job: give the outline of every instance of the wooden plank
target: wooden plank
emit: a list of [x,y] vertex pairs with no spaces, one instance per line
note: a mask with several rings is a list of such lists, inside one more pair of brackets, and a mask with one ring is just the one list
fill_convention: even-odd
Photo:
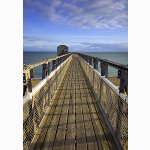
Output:
[[[76,92],[76,120],[77,136],[77,149],[82,150],[82,149],[85,150],[87,149],[86,137],[84,123],[82,109],[81,99],[80,90],[78,87],[76,90],[77,94]],[[79,79],[78,82],[80,79],[79,77]]]
[[[87,102],[86,97],[81,97],[82,104],[84,104],[82,108],[83,109],[84,121],[86,132],[86,136],[88,148],[90,150],[94,149],[97,150],[99,149],[97,143],[97,142],[94,131],[93,126],[91,120],[91,118]],[[81,93],[84,93],[84,90],[81,89]],[[84,88],[86,88],[86,85],[84,85]]]
[[[75,126],[76,128],[75,123],[75,84],[71,82],[71,88],[72,86],[73,90],[71,90],[71,92],[69,104],[69,110],[68,117],[67,128],[66,133],[65,144],[64,149],[67,150],[74,150],[75,148],[76,142],[75,144],[76,131]],[[70,79],[72,80],[73,79],[72,75],[73,75],[72,71],[73,73],[72,67],[74,66],[71,66],[70,71],[69,75],[70,74],[69,80]]]
[[[98,116],[97,115],[94,108],[93,107],[93,106],[90,95],[89,96],[90,91],[91,91],[87,85],[86,80],[82,83],[84,84],[82,86],[83,90],[87,93],[86,95],[86,99],[89,111],[90,111],[90,115],[93,128],[95,134],[95,138],[96,138],[99,149],[103,149],[102,144],[101,146],[101,141],[99,139],[97,135],[98,135],[99,130],[96,130],[95,127],[95,122],[99,122],[100,121],[96,118],[93,118],[93,114],[94,116]],[[90,107],[92,107],[92,112],[90,108]],[[102,131],[102,133],[104,137],[104,133]],[[85,77],[83,78],[87,79]],[[87,90],[84,90],[85,89]],[[108,143],[107,144],[108,146]]]
[[[111,134],[110,136],[110,132],[108,132],[108,127],[106,130],[106,125],[104,130],[104,124],[102,127],[102,123],[100,119],[100,117],[99,119],[97,112],[98,114],[98,106],[97,108],[95,107],[96,103],[96,100],[91,90],[89,88],[89,95],[87,101],[88,99],[87,103],[88,102],[89,109],[91,112],[91,116],[93,124],[94,129],[96,134],[96,136],[98,143],[100,149],[107,149],[105,150],[109,149],[107,150],[112,149],[117,149],[116,144],[115,146],[114,139],[113,141]],[[87,82],[84,84],[82,85],[86,85],[87,83],[87,87],[90,88],[89,84],[88,86],[89,83]]]
[[104,132],[99,120],[97,113],[94,106],[94,102],[93,102],[91,97],[88,98],[89,101],[87,102],[91,104],[87,104],[89,105],[89,109],[91,112],[91,117],[95,133],[96,138],[100,149],[108,150],[110,149],[109,145],[105,136],[105,132]]
[[[31,144],[30,150],[31,149],[40,149],[42,145],[48,130],[49,126],[54,114],[55,110],[56,107],[58,102],[59,96],[61,93],[62,92],[57,93],[52,100],[51,104],[50,102],[49,110],[47,114],[44,114],[44,118],[43,119],[45,120],[43,125],[42,123],[42,127],[41,125],[38,130],[37,135],[35,135],[33,142]],[[35,140],[36,142],[35,144],[34,142]],[[39,135],[40,133],[40,137]]]
[[[82,82],[82,84],[80,84],[80,88],[81,96],[85,96],[89,98],[88,99],[91,101],[87,101],[87,102],[88,108],[90,112],[91,120],[93,128],[93,129],[95,136],[98,146],[97,145],[98,149],[107,149],[105,150],[109,149],[109,146],[106,139],[103,141],[105,142],[104,145],[106,147],[103,147],[100,139],[102,139],[102,137],[100,136],[98,136],[98,133],[101,131],[104,138],[105,136],[103,131],[100,127],[99,129],[95,127],[95,122],[99,123],[98,126],[101,127],[100,123],[98,118],[95,117],[97,117],[96,110],[94,108],[93,103],[92,105],[93,102],[89,94],[87,93],[90,93],[90,90],[88,90],[88,86],[86,85],[85,78],[83,75],[83,73],[81,77],[82,79],[83,77]],[[92,111],[91,111],[90,107],[92,107]],[[82,72],[82,70],[79,71]],[[92,117],[94,116],[95,118]],[[87,98],[85,99],[87,100]]]
[[[105,135],[103,131],[100,123],[99,120],[97,113],[94,106],[94,101],[92,101],[91,95],[88,93],[92,92],[91,91],[88,86],[86,82],[85,80],[82,86],[82,89],[87,93],[89,94],[87,94],[86,95],[86,99],[89,111],[90,111],[90,114],[93,127],[95,135],[98,145],[99,149],[107,149],[105,150],[109,149],[109,146],[106,139],[105,140]],[[83,89],[87,88],[86,89],[86,90]]]
[[59,98],[60,98],[58,101],[58,103],[55,110],[53,117],[51,122],[47,133],[44,141],[42,147],[42,149],[46,150],[51,149],[52,149],[54,143],[55,135],[57,131],[59,121],[62,109],[63,104],[63,100],[59,100],[62,99],[63,99],[65,95],[65,92],[62,92]]
[[[106,124],[104,119],[101,118],[103,118],[102,114],[100,114],[98,115],[102,117],[98,117],[97,115],[97,117],[99,120],[99,122],[102,128],[104,133],[105,133],[105,139],[106,139],[110,149],[117,149],[116,145],[112,136]],[[99,110],[98,106],[95,105],[96,112],[98,113]],[[102,143],[104,148],[105,147],[108,145],[104,142]],[[94,99],[92,96],[92,101]],[[99,127],[98,124],[97,127]]]
[[53,150],[59,150],[64,149],[64,144],[65,140],[64,140],[66,135],[67,123],[68,119],[69,107],[69,98],[68,98],[70,95],[70,93],[66,92],[69,90],[66,90],[65,99],[64,97],[64,102],[62,110],[60,119],[59,124],[57,131],[57,132],[53,148]]
[[36,144],[35,149],[43,149],[45,150],[50,149],[59,150],[63,149],[68,150],[72,150],[76,149],[80,150],[96,150],[100,149],[101,150],[107,150],[116,148],[112,143],[113,143],[108,137],[109,132],[107,128],[103,126],[103,124],[100,119],[99,121],[98,110],[95,104],[96,100],[88,84],[87,79],[77,59],[78,58],[73,57],[73,58],[63,80],[60,85],[58,89],[55,93],[55,97],[53,105],[50,112],[47,114],[45,123],[41,130],[42,131],[37,143]]

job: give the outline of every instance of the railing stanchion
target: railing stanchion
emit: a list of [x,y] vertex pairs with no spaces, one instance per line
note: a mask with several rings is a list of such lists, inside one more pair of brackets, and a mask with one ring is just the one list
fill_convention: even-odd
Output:
[[[102,61],[95,57],[91,56],[89,60],[91,65],[84,61],[83,57],[82,56],[81,64],[86,75],[89,80],[90,85],[95,96],[101,111],[99,112],[103,114],[103,115],[105,122],[107,125],[117,147],[116,149],[128,149],[128,121],[128,103],[127,105],[128,97],[123,93],[119,93],[119,88],[115,85],[108,79],[105,77],[108,77],[108,66],[110,66],[122,70],[117,74],[119,74],[120,80],[120,92],[123,87],[123,91],[127,90],[128,85],[127,84],[127,76],[128,68],[124,65],[119,64],[115,63],[113,64],[107,63],[107,61],[103,59]],[[97,59],[101,64],[101,74],[95,69],[100,66],[99,65],[96,61]],[[85,64],[86,65],[88,66],[86,68]],[[85,69],[89,68],[88,69],[88,70]]]
[[101,76],[105,76],[107,79],[108,75],[108,64],[101,62]]
[[128,73],[127,72],[122,70],[118,70],[118,78],[120,79],[120,83],[119,92],[122,93],[126,92],[127,95],[128,93]]
[[48,69],[47,67],[48,73],[49,76],[50,72],[50,62],[48,62],[48,67],[47,65]]
[[33,70],[34,69],[30,69],[30,77],[33,78],[34,77]]
[[45,63],[41,66],[43,67],[42,70],[42,79],[44,79],[48,74],[48,63]]
[[56,67],[55,65],[56,61],[57,60],[52,60],[52,72]]
[[27,80],[27,86],[28,92],[32,92],[32,85],[31,78]]
[[98,70],[98,60],[94,58],[94,62],[93,60],[94,64],[94,69]]
[[57,58],[57,68],[60,64],[60,58]]
[[33,77],[33,70],[30,69],[26,70],[25,74],[24,72],[23,74],[23,97],[26,93],[27,92],[32,92],[32,86],[31,77]]
[[93,58],[89,57],[89,62],[90,66],[92,63],[92,59]]

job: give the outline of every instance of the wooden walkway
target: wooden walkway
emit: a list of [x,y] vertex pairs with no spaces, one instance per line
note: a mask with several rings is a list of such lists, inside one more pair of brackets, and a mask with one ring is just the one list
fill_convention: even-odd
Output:
[[76,149],[81,150],[110,150],[108,149],[117,150],[116,146],[108,130],[105,126],[104,122],[99,119],[98,114],[96,107],[96,101],[89,86],[89,84],[79,63],[77,58],[73,57],[72,61],[62,82],[53,99],[53,103],[49,106],[49,110],[45,114],[43,123],[45,124],[41,124],[39,130],[32,143],[31,149],[54,150],[72,150]]

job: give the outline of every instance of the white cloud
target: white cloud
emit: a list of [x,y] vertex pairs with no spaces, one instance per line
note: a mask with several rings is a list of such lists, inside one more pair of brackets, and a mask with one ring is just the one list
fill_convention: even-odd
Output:
[[83,43],[78,43],[78,45],[74,45],[70,47],[70,49],[76,51],[76,50],[83,51],[88,51],[93,52],[91,51],[97,52],[95,51],[100,52],[112,52],[110,51],[115,52],[115,51],[118,52],[116,51],[121,52],[127,52],[128,50],[128,43],[104,43],[106,44],[102,43],[95,43],[85,42],[81,42]]
[[47,0],[43,1],[39,0],[24,0],[24,7],[27,8],[27,7],[34,10],[41,15],[43,15],[50,19],[52,21],[58,22],[62,24],[65,24],[78,27],[81,28],[101,28],[99,29],[106,28],[112,29],[117,28],[127,28],[128,17],[127,4],[127,0]]
[[79,52],[86,51],[95,51],[93,52],[99,51],[97,52],[106,51],[128,51],[128,43],[107,43],[89,42],[79,42],[75,41],[73,42],[69,42],[61,41],[53,39],[40,37],[36,37],[24,36],[24,50],[38,50],[36,51],[42,50],[49,51],[51,50],[56,51],[58,45],[64,44],[68,46],[70,51],[81,51]]
[[54,44],[54,45],[60,42],[62,42],[54,39],[53,39],[41,37],[35,37],[31,36],[33,37],[27,36],[25,36],[23,37],[24,41],[23,39],[24,42],[24,46],[29,47],[49,47]]

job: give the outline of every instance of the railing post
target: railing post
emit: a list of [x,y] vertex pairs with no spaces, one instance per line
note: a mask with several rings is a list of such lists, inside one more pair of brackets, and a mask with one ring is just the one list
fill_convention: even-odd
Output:
[[83,54],[83,58],[85,61],[85,56]]
[[122,91],[122,93],[126,92],[128,95],[128,73],[127,72],[122,70],[118,70],[118,78],[120,79],[120,83],[119,92],[121,93]]
[[98,70],[98,61],[95,57],[93,61],[94,65],[94,69]]
[[86,56],[86,61],[88,64],[88,56]]
[[[121,119],[122,121],[121,116],[121,114],[122,110],[121,112],[123,105],[123,104],[121,100],[122,99],[118,99],[118,103],[117,101],[118,105],[117,103],[118,107],[117,105],[117,111],[116,124],[116,131],[115,131],[116,133],[116,137],[120,136],[119,135],[119,133],[121,129],[121,123],[122,125]],[[121,145],[120,148],[122,147]],[[119,140],[119,139],[118,138],[118,140]]]
[[48,73],[49,76],[50,72],[50,62],[48,62],[48,67],[47,65],[48,69],[47,67]]
[[92,59],[93,58],[89,57],[89,64],[92,65]]
[[31,77],[33,77],[33,73],[32,75],[33,71],[34,70],[29,69],[27,70],[23,73],[23,97],[27,91],[30,92],[32,92],[32,86]]
[[30,69],[30,77],[33,78],[34,77],[33,73],[33,69]]
[[27,80],[27,86],[28,92],[32,92],[32,85],[31,78]]
[[42,79],[44,79],[48,74],[48,65],[49,64],[45,63],[41,66],[43,66],[42,71]]
[[62,57],[58,58],[58,65],[57,65],[58,67],[61,63],[61,58]]
[[56,67],[56,60],[52,60],[52,72]]
[[62,57],[62,64],[65,60],[65,57]]
[[101,76],[105,76],[107,79],[108,75],[108,64],[101,62]]
[[59,58],[57,58],[56,61],[56,69],[59,65]]
[[94,69],[94,59],[96,58],[92,57],[92,65]]
[[89,56],[87,56],[87,63],[89,63]]
[[62,62],[62,57],[60,57],[59,60],[59,66]]

